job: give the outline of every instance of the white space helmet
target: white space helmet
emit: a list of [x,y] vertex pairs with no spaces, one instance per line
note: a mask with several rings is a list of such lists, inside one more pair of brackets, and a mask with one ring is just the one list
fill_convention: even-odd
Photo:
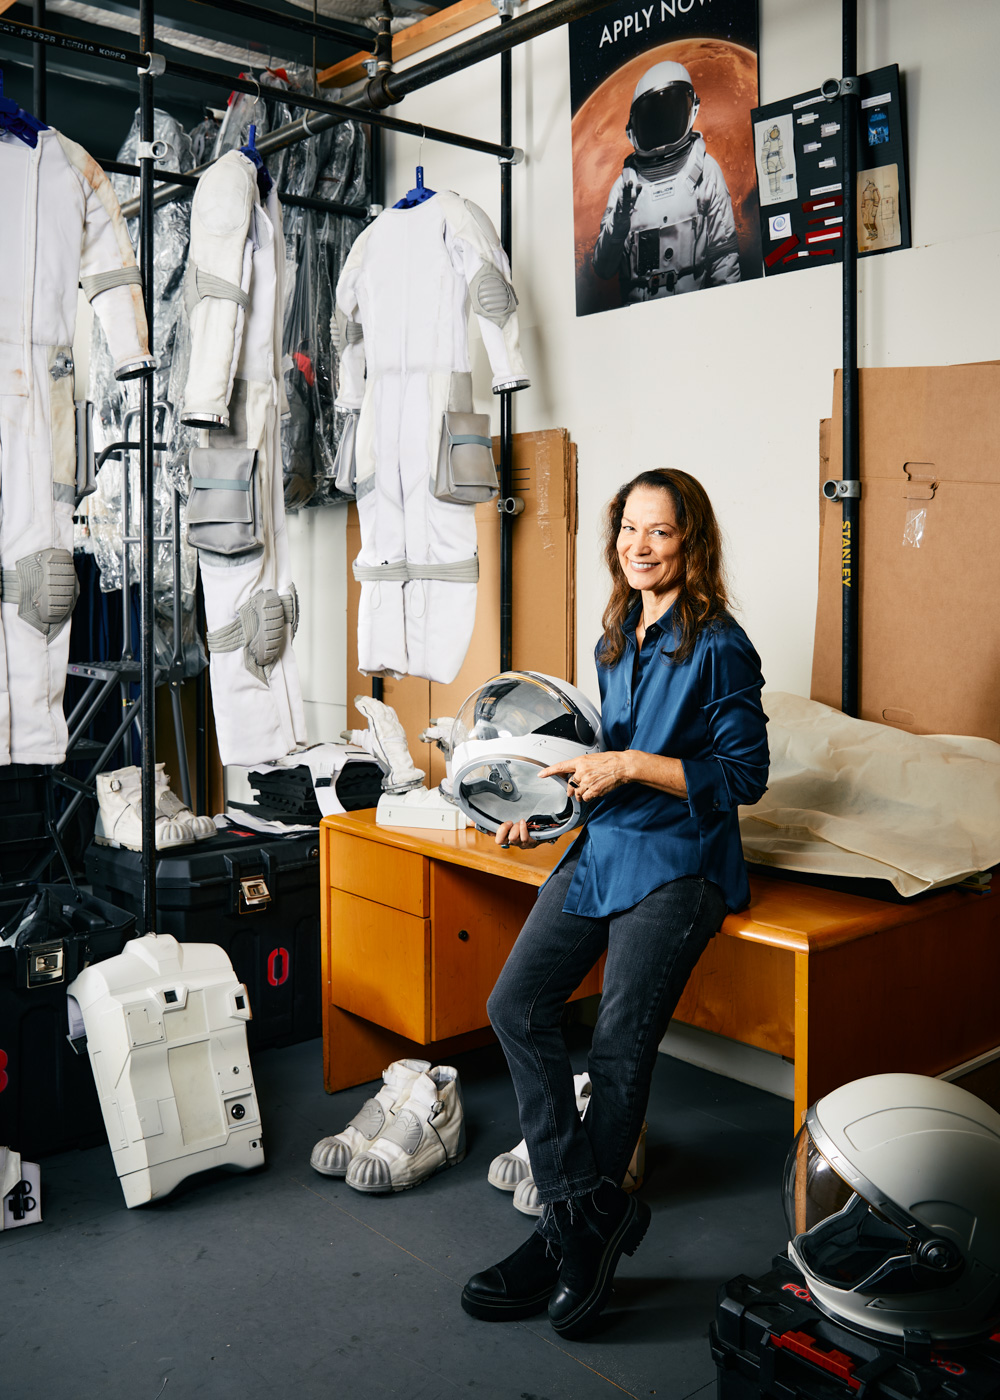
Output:
[[663,156],[678,150],[685,142],[693,127],[700,105],[687,69],[679,63],[667,61],[652,66],[638,82],[633,96],[627,128],[627,133],[637,154],[644,156]]
[[938,1079],[906,1074],[885,1074],[857,1080],[828,1094],[811,1107],[786,1161],[783,1189],[785,1213],[790,1233],[789,1258],[803,1274],[814,1302],[829,1316],[865,1334],[902,1339],[912,1332],[940,1341],[960,1341],[989,1333],[1000,1311],[1000,1115],[967,1091]]
[[567,682],[537,672],[507,671],[489,680],[467,698],[454,722],[452,733],[452,799],[478,827],[494,833],[503,822],[526,820],[537,839],[553,839],[581,824],[581,804],[562,777],[537,778],[540,770],[552,764],[604,748],[599,711],[581,691]]

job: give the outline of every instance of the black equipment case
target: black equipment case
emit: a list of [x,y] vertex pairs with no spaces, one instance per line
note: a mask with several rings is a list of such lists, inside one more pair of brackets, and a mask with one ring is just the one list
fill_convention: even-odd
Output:
[[[17,948],[0,945],[0,1143],[31,1159],[75,1147],[89,1147],[107,1140],[88,1055],[76,1055],[68,1043],[66,987],[84,967],[119,953],[136,928],[133,915],[87,895],[87,929]],[[67,907],[77,903],[71,885],[27,885],[0,891],[0,928],[13,922],[31,895],[41,889],[51,890]]]
[[[273,836],[232,826],[215,837],[157,855],[156,871],[156,933],[173,935],[179,942],[213,943],[223,948],[248,991],[252,1018],[247,1027],[249,1049],[256,1050],[308,1040],[322,1034],[321,1007],[319,856],[318,831],[293,836]],[[86,853],[86,873],[96,895],[140,915],[142,892],[140,853],[94,843]]]
[[717,1400],[875,1400],[997,1400],[1000,1395],[1000,1333],[979,1344],[958,1349],[938,1348],[925,1341],[894,1347],[885,1340],[870,1340],[827,1318],[812,1301],[803,1279],[784,1255],[773,1259],[771,1272],[758,1280],[739,1275],[720,1289],[715,1320],[710,1329],[711,1348],[717,1368]]

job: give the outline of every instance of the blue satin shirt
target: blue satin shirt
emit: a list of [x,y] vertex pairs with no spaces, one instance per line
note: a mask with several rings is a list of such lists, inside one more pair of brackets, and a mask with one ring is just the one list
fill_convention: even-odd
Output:
[[691,657],[677,665],[667,655],[675,646],[671,609],[648,628],[637,657],[635,631],[641,613],[638,605],[625,624],[626,650],[613,667],[598,666],[605,743],[608,750],[632,749],[681,759],[687,786],[686,799],[635,783],[626,784],[590,804],[584,831],[566,854],[580,853],[563,912],[601,918],[628,909],[664,883],[684,876],[701,875],[719,885],[730,911],[745,908],[750,894],[739,832],[737,806],[756,802],[766,790],[769,760],[765,716],[759,699],[763,683],[759,657],[741,627],[729,616],[700,632]]

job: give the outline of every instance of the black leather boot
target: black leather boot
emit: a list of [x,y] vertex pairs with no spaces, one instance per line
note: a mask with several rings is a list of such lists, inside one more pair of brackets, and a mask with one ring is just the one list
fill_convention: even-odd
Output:
[[554,1210],[563,1260],[557,1285],[548,1304],[549,1318],[555,1330],[562,1336],[572,1339],[582,1338],[590,1332],[610,1293],[616,1268],[622,1252],[632,1255],[642,1240],[652,1216],[648,1205],[606,1179],[590,1195],[557,1204]]
[[464,1288],[461,1299],[463,1309],[472,1316],[483,1320],[510,1321],[528,1317],[544,1311],[558,1279],[561,1257],[558,1245],[549,1248],[547,1241],[536,1231],[521,1246],[505,1259],[472,1277]]

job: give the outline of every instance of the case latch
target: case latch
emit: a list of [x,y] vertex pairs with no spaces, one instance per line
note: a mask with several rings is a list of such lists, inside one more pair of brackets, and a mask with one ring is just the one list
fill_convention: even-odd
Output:
[[264,878],[260,876],[240,878],[240,913],[252,912],[265,909],[271,903],[271,896]]
[[64,944],[62,940],[29,945],[27,949],[27,987],[32,987],[61,982],[65,978],[64,957]]

